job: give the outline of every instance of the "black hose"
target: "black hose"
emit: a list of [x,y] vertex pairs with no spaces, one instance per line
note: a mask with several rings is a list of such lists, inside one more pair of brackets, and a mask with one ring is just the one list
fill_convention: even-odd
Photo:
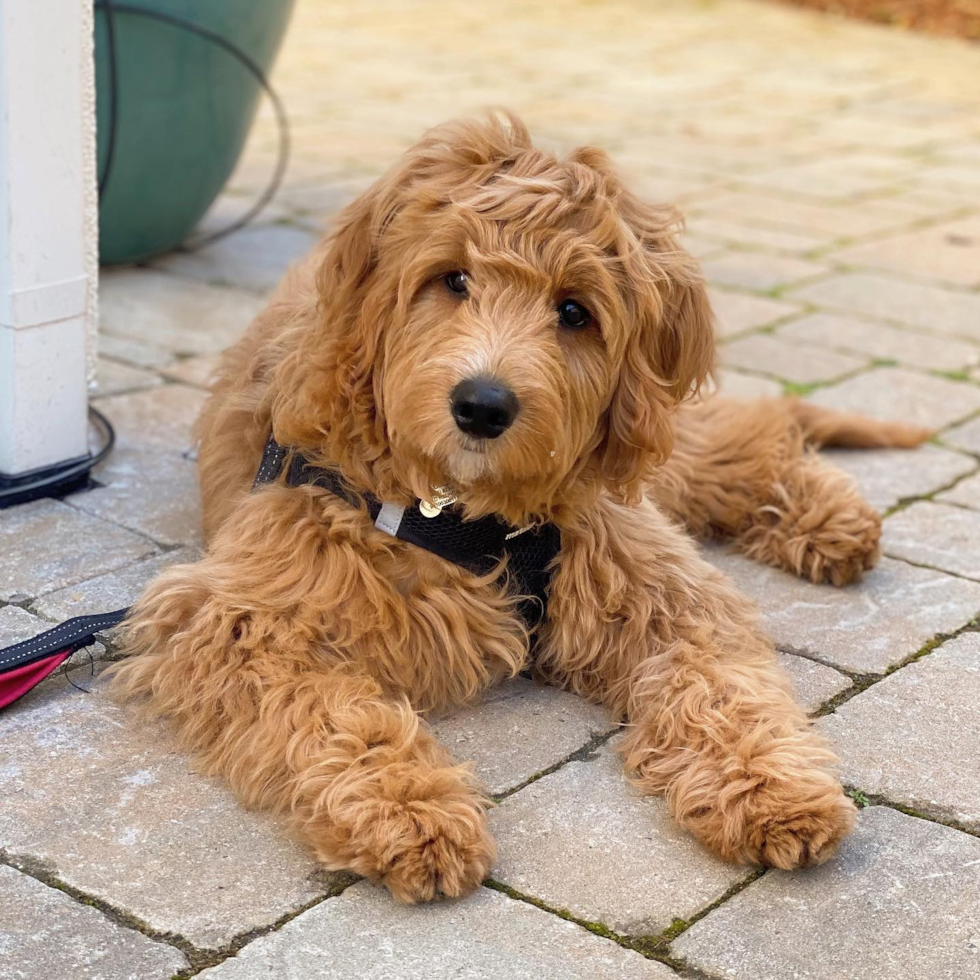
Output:
[[115,431],[108,419],[95,407],[89,406],[89,418],[103,434],[103,444],[96,453],[79,460],[46,469],[42,474],[33,479],[20,480],[15,477],[0,481],[0,509],[44,496],[52,496],[59,492],[66,492],[106,458],[115,444]]

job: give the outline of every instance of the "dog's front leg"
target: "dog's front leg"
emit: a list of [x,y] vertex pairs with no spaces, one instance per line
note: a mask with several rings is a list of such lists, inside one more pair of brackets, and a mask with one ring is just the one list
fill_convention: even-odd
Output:
[[[274,489],[251,497],[222,527],[203,561],[170,569],[152,584],[131,615],[127,642],[133,654],[116,669],[115,690],[125,696],[143,698],[151,712],[169,719],[180,737],[213,774],[224,776],[245,803],[285,814],[296,832],[330,868],[348,869],[383,882],[397,898],[408,902],[463,894],[479,885],[493,861],[494,847],[486,826],[484,800],[466,769],[453,765],[444,749],[421,724],[406,695],[384,688],[365,666],[335,652],[353,628],[371,630],[370,617],[379,615],[378,607],[359,609],[358,577],[370,574],[349,542],[335,551],[309,497]],[[338,602],[359,619],[356,623],[339,615]]]
[[648,505],[633,510],[601,503],[591,527],[565,534],[561,564],[553,582],[543,666],[575,691],[610,705],[629,725],[621,746],[627,766],[645,790],[665,794],[675,818],[715,852],[729,860],[793,868],[825,861],[852,827],[855,813],[834,772],[835,758],[793,699],[770,643],[756,627],[754,611],[711,566],[701,560],[689,540]]

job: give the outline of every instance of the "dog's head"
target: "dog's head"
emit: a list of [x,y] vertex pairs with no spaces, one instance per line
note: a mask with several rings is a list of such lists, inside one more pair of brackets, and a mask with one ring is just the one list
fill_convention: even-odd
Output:
[[521,122],[494,118],[483,122],[457,122],[435,128],[341,216],[319,275],[319,315],[280,370],[275,429],[281,440],[317,450],[381,493],[405,491],[427,498],[431,486],[452,483],[471,513],[497,512],[515,522],[583,504],[603,485],[623,498],[634,498],[648,468],[670,454],[672,409],[702,381],[711,366],[713,342],[710,312],[698,266],[673,237],[680,219],[672,208],[646,206],[624,189],[603,152],[584,147],[563,161],[534,148]]

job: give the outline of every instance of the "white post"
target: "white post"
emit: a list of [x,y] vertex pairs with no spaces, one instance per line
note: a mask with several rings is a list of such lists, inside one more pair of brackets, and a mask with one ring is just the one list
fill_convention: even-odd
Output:
[[94,315],[95,285],[92,281],[97,232],[92,213],[95,198],[92,4],[89,0],[0,0],[0,475],[13,476],[88,454],[86,340]]

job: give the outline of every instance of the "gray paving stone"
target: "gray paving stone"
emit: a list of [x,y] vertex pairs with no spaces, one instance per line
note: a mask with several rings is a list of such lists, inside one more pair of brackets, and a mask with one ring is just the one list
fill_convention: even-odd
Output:
[[965,633],[951,640],[932,653],[890,675],[846,703],[819,723],[841,755],[843,781],[864,791],[952,820],[969,829],[980,830],[980,780],[976,779],[980,763],[980,633]]
[[980,510],[980,471],[961,481],[951,488],[936,495],[934,500],[953,503],[976,510]]
[[948,504],[920,501],[893,515],[885,523],[883,546],[886,553],[918,564],[928,565],[971,578],[980,580],[980,522],[974,512]]
[[965,165],[947,164],[920,171],[916,174],[915,185],[930,189],[952,192],[962,196],[972,202],[980,200],[980,179],[975,166]]
[[980,455],[980,415],[944,432],[941,437],[943,442],[961,449]]
[[217,354],[193,357],[181,360],[168,367],[162,369],[161,372],[165,377],[197,387],[208,389],[213,375],[221,360],[221,356]]
[[7,600],[23,597],[34,597],[60,589],[156,553],[156,547],[145,538],[81,512],[61,502],[49,499],[36,501],[4,510],[0,514],[0,599]]
[[723,290],[708,288],[710,302],[716,318],[716,333],[723,338],[734,336],[756,328],[768,325],[799,311],[799,307],[783,302],[763,297]]
[[[174,253],[155,262],[155,267],[208,283],[234,286],[249,291],[261,293],[271,290],[281,278],[288,265],[309,251],[319,239],[318,235],[289,225],[257,224],[247,227],[213,244],[191,253]],[[251,317],[246,317],[239,325],[239,333],[243,332]]]
[[490,813],[491,827],[498,841],[498,864],[493,877],[518,891],[622,933],[637,936],[658,934],[676,918],[687,918],[725,893],[732,885],[746,877],[747,869],[719,861],[674,822],[662,797],[645,797],[627,782],[619,756],[607,744],[589,761],[573,762],[523,788]]
[[175,354],[164,346],[154,343],[147,337],[134,338],[118,336],[101,331],[99,338],[99,352],[113,359],[142,368],[156,370],[171,363],[175,358]]
[[474,761],[476,773],[490,793],[496,795],[519,785],[537,773],[558,763],[585,745],[595,736],[610,732],[615,727],[608,712],[571,694],[518,677],[489,692],[483,702],[433,723],[433,731],[459,762]]
[[117,925],[96,909],[77,902],[64,893],[12,868],[0,866],[0,888],[4,909],[0,922],[0,946],[5,980],[139,980],[170,980],[173,974],[189,966],[183,954],[171,946],[150,940],[139,933]]
[[778,328],[778,336],[790,340],[855,352],[878,360],[893,360],[901,364],[923,369],[942,371],[960,371],[980,362],[980,346],[948,337],[940,339],[933,335],[908,329],[897,328],[886,324],[834,314],[814,313]]
[[715,377],[718,392],[726,396],[743,399],[772,398],[780,397],[783,393],[783,387],[779,382],[772,379],[746,374],[736,371],[720,368],[715,370]]
[[766,630],[780,649],[813,657],[848,671],[859,673],[879,673],[916,651],[936,635],[960,628],[980,612],[980,585],[939,572],[885,558],[857,584],[839,588],[809,583],[718,547],[705,548],[705,557],[728,574],[741,592],[754,600],[759,607]]
[[[192,548],[181,548],[134,563],[113,571],[48,594],[35,601],[33,608],[41,615],[57,623],[76,616],[96,614],[131,606],[139,597],[147,584],[162,570],[173,565],[198,560],[198,551]],[[117,639],[121,627],[115,627],[100,634],[104,638]]]
[[701,261],[712,256],[725,253],[726,249],[722,243],[713,239],[685,231],[681,238],[681,242],[686,251]]
[[710,203],[710,210],[721,216],[728,216],[753,225],[759,223],[792,229],[795,234],[804,234],[824,239],[860,235],[892,229],[908,223],[908,217],[887,207],[864,204],[860,207],[823,203],[750,192],[745,192],[714,198]]
[[275,820],[244,811],[221,782],[201,776],[160,725],[137,720],[133,711],[110,703],[98,678],[91,693],[38,689],[0,715],[0,740],[5,748],[0,773],[0,844],[15,861],[39,862],[60,880],[148,924],[153,930],[180,935],[201,948],[221,947],[238,934],[270,924],[326,892],[333,878],[319,869],[300,846],[289,841]]
[[669,980],[675,976],[668,968],[535,907],[486,888],[462,900],[411,906],[395,904],[384,890],[363,882],[301,914],[278,931],[253,941],[235,957],[199,975],[207,980],[309,980],[519,980],[622,980],[627,977]]
[[715,210],[711,201],[711,206],[706,205],[706,214],[689,219],[690,229],[698,236],[716,239],[720,242],[745,246],[753,246],[798,254],[807,253],[828,244],[830,237],[825,235],[815,235],[792,230],[767,227],[756,224],[741,224],[736,221],[724,220]]
[[976,974],[980,937],[980,841],[961,832],[880,807],[862,810],[856,833],[843,844],[839,858],[821,867],[800,872],[771,871],[694,925],[672,945],[672,951],[707,974],[739,980],[962,980]]
[[315,181],[296,183],[277,194],[277,202],[295,214],[313,216],[321,227],[331,218],[356,198],[367,186],[364,181],[346,181],[339,184],[327,179],[321,178]]
[[808,713],[814,712],[827,702],[851,686],[852,682],[850,678],[828,666],[793,654],[779,653],[778,658],[780,664],[790,677],[798,701]]
[[922,149],[939,139],[948,139],[952,133],[945,128],[943,120],[917,120],[915,124],[907,122],[899,124],[887,118],[875,117],[866,111],[855,115],[841,114],[828,117],[821,128],[822,135],[828,139],[838,138],[846,145],[863,145],[875,147],[886,147],[902,150]]
[[[191,240],[220,232],[242,217],[252,204],[254,199],[254,194],[235,194],[222,191],[195,227]],[[274,201],[268,202],[262,210],[261,217],[264,222],[274,221],[281,222],[289,219],[290,212],[286,205],[285,185],[276,196]],[[273,168],[270,164],[268,174],[272,173]]]
[[[202,283],[146,268],[105,270],[100,278],[100,325],[102,333],[137,343],[148,343],[175,356],[218,353],[240,337],[261,307],[261,300],[251,293],[243,290]],[[193,254],[179,254],[179,260],[201,263]]]
[[973,216],[954,221],[848,248],[831,253],[830,257],[835,261],[851,265],[869,266],[893,271],[916,278],[928,277],[966,286],[980,285],[980,217]]
[[928,444],[912,449],[846,450],[825,450],[822,454],[827,460],[851,475],[868,501],[881,511],[891,508],[901,500],[930,494],[976,468],[976,459]]
[[927,190],[910,189],[908,185],[903,185],[896,193],[888,194],[887,203],[890,208],[905,210],[916,215],[935,219],[946,218],[954,218],[963,211],[964,203],[962,197],[946,192]]
[[867,359],[819,347],[796,344],[771,335],[763,334],[753,334],[736,339],[726,344],[720,349],[719,358],[722,363],[749,370],[753,370],[799,384],[807,384],[828,381],[861,369],[869,364]]
[[94,395],[100,397],[132,391],[147,387],[159,385],[161,380],[157,374],[100,356],[97,365],[97,385]]
[[939,429],[958,421],[980,409],[980,386],[919,373],[900,368],[886,367],[867,372],[819,390],[808,396],[808,400],[827,407],[856,412],[878,419],[897,421]]
[[0,647],[10,645],[32,637],[46,629],[50,628],[51,624],[23,609],[17,606],[5,606],[0,608]]
[[107,398],[100,401],[99,407],[115,427],[117,438],[117,448],[149,452],[160,451],[173,454],[187,454],[194,446],[192,427],[207,397],[200,389],[180,384],[168,384],[158,388]]
[[796,258],[767,255],[759,252],[737,251],[702,261],[702,267],[708,281],[752,290],[765,291],[795,283],[825,274],[829,271],[827,266]]
[[200,502],[196,465],[186,458],[118,448],[93,473],[94,479],[105,486],[69,496],[67,502],[81,510],[141,533],[164,545],[200,544],[202,540]]
[[861,313],[919,327],[937,334],[980,340],[980,295],[960,290],[906,281],[900,278],[859,272],[853,272],[794,289],[788,294],[791,298],[850,313]]
[[891,173],[884,171],[871,173],[853,165],[847,155],[838,157],[800,163],[767,171],[750,181],[767,190],[776,190],[806,197],[833,199],[847,198],[876,191],[889,181],[907,172],[909,166],[901,167],[898,158]]

